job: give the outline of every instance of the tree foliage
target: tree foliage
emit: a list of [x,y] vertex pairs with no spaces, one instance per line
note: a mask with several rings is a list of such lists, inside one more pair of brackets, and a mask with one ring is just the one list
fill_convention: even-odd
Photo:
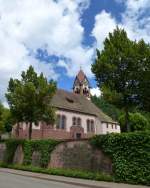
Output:
[[31,65],[27,71],[23,71],[21,75],[21,80],[11,78],[9,82],[8,91],[6,94],[6,97],[8,101],[12,115],[17,124],[19,122],[24,122],[29,123],[29,139],[31,139],[32,131],[32,123],[36,123],[40,121],[43,121],[47,123],[53,123],[55,120],[55,115],[54,110],[50,104],[52,98],[55,92],[56,88],[56,83],[53,81],[48,82],[46,78],[44,77],[42,73],[38,76],[33,67]]
[[124,109],[125,113],[125,123],[129,132],[130,128],[128,121],[129,121],[129,111],[137,105],[142,108],[145,108],[149,109],[148,105],[146,102],[150,103],[149,96],[149,92],[150,86],[149,82],[150,70],[149,65],[150,67],[150,47],[142,40],[137,43],[136,41],[131,41],[128,37],[126,32],[122,29],[116,28],[113,33],[109,33],[109,36],[105,39],[104,44],[104,48],[101,52],[97,49],[97,57],[95,62],[92,66],[92,71],[95,75],[98,86],[101,87],[104,99],[105,99],[111,103],[114,104],[120,108]]
[[[148,120],[141,114],[137,112],[135,113],[129,113],[129,119],[131,131],[145,131],[150,129],[150,125]],[[126,131],[125,122],[125,116],[124,114],[119,117],[119,121],[121,128],[122,132],[125,132]]]
[[119,117],[122,113],[123,112],[114,105],[107,102],[103,97],[99,97],[93,96],[91,99],[93,103],[105,113],[113,119],[113,120],[118,121],[119,119]]

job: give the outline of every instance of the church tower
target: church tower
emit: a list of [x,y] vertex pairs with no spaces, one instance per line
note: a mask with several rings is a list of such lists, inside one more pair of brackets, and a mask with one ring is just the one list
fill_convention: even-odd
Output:
[[74,81],[73,88],[73,92],[77,94],[83,95],[84,96],[88,99],[90,100],[90,85],[88,80],[86,76],[82,70],[80,68],[80,70],[76,77]]

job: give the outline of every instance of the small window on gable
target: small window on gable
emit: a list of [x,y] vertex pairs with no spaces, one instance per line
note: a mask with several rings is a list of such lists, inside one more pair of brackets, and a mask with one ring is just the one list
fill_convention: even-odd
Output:
[[113,123],[112,125],[112,130],[113,128]]
[[108,122],[106,125],[107,128],[109,128]]

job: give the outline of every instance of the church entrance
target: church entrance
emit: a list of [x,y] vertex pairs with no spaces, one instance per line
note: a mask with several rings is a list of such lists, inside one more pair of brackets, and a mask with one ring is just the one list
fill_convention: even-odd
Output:
[[80,139],[84,137],[84,130],[82,126],[75,126],[75,125],[71,127],[70,130],[71,138],[74,139]]

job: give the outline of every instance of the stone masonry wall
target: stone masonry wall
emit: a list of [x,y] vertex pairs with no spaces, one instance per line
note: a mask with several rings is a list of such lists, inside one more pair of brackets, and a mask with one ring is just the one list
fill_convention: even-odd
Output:
[[[64,168],[77,169],[93,171],[99,171],[106,172],[111,174],[112,172],[112,163],[111,159],[102,152],[102,151],[92,147],[89,142],[88,140],[74,140],[72,141],[65,141],[57,145],[53,151],[49,154],[50,156],[49,165],[48,163],[48,168]],[[13,161],[14,164],[23,164],[24,158],[24,154],[23,149],[21,145],[19,145],[16,150],[14,154]],[[37,149],[35,152],[34,150],[31,157],[32,159],[32,165],[35,166],[40,166],[40,161],[41,155]],[[4,155],[6,151],[6,147],[5,144],[0,144],[0,162],[4,161]]]
[[112,173],[112,162],[110,158],[104,154],[101,150],[97,150],[97,149],[92,147],[89,143],[90,142],[83,140],[85,141],[70,141],[59,144],[51,154],[51,158],[48,167],[59,168],[63,168],[80,169],[84,170],[101,171],[105,172]]

